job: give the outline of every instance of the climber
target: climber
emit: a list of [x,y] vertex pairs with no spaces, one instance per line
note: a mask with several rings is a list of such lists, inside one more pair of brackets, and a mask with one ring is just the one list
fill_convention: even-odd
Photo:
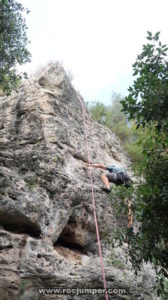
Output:
[[100,169],[108,171],[107,172],[102,174],[101,178],[103,182],[105,187],[104,187],[101,189],[108,193],[111,191],[110,182],[115,184],[118,185],[123,185],[127,188],[131,186],[132,184],[132,180],[126,171],[122,168],[114,165],[110,166],[106,166],[103,164],[93,164],[85,163],[86,166],[91,167],[92,167]]

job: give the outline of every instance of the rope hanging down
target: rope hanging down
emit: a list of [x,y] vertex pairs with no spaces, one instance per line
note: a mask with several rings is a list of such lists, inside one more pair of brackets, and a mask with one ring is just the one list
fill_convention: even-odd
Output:
[[[99,232],[97,220],[96,210],[94,193],[93,184],[93,176],[91,168],[90,171],[90,177],[91,185],[92,199],[92,203],[94,215],[94,218],[96,230],[97,239],[99,252],[101,269],[102,273],[103,283],[104,289],[107,291],[106,279],[105,274],[104,264],[103,259],[101,245]],[[81,96],[77,96],[79,101],[80,101],[82,108],[82,112],[83,118],[84,128],[86,143],[88,157],[88,161],[89,165],[91,164],[91,160],[90,151],[88,140],[88,133],[86,123],[86,119],[85,115],[86,115],[85,107],[80,97]],[[105,295],[105,299],[108,300],[109,300],[108,294],[106,291]]]

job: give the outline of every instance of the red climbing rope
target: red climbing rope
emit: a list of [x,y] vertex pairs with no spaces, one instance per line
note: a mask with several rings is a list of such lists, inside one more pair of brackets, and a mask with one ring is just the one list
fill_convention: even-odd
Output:
[[[101,245],[99,232],[97,220],[96,210],[94,193],[93,184],[93,176],[91,168],[90,171],[91,188],[92,196],[92,203],[94,214],[94,218],[96,230],[98,246],[100,259],[101,268],[102,272],[103,284],[104,288],[106,291],[105,295],[105,299],[107,300],[109,299],[107,291],[106,279],[105,274],[104,264],[103,259]],[[88,157],[88,161],[89,165],[91,164],[91,160],[90,151],[88,140],[88,133],[86,124],[86,120],[85,116],[86,114],[85,107],[79,95],[78,98],[80,102],[82,107],[82,111],[84,127],[86,142]]]

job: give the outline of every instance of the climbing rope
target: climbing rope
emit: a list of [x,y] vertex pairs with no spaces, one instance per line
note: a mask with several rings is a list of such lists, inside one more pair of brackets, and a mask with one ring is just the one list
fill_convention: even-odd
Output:
[[[90,177],[91,185],[92,199],[92,203],[94,215],[94,218],[96,230],[97,239],[99,252],[101,269],[102,273],[103,284],[105,291],[106,289],[105,298],[107,300],[109,300],[107,289],[105,273],[103,258],[101,245],[99,232],[97,220],[96,209],[94,192],[93,185],[93,174],[91,168],[90,171]],[[88,133],[86,123],[86,114],[85,107],[79,95],[77,97],[81,104],[82,108],[82,112],[83,118],[84,128],[86,143],[88,158],[88,162],[90,166],[91,164],[91,158],[89,145],[88,138]]]
[[[128,214],[127,212],[128,219],[128,223],[127,227],[130,228],[132,226],[133,222],[133,217],[132,204],[130,199],[125,199],[125,202],[128,208]],[[86,119],[86,114],[85,115],[85,123],[86,125],[86,121],[87,119],[87,121],[89,124],[89,125],[91,136],[96,135],[93,132],[93,122],[91,122],[91,119],[87,117]],[[98,143],[97,151],[98,149],[97,153],[101,152],[100,151],[100,147]],[[85,109],[84,107],[84,111],[85,113]],[[83,103],[82,104],[83,106]]]

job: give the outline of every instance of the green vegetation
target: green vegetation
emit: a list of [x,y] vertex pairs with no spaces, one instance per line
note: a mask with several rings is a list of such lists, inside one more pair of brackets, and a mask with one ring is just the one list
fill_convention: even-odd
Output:
[[12,0],[0,0],[0,89],[4,91],[5,93],[9,94],[12,89],[16,87],[22,76],[22,75],[26,77],[26,73],[20,74],[17,72],[16,67],[17,64],[21,65],[25,63],[30,61],[30,54],[26,47],[28,42],[26,34],[27,26],[26,28],[25,20],[23,16],[23,12],[28,13],[28,12],[21,4],[16,1]]
[[31,178],[33,179],[28,179],[24,180],[26,181],[26,186],[29,190],[33,190],[36,186],[38,182],[38,179],[36,178]]
[[31,280],[27,278],[23,278],[21,279],[19,291],[20,291],[20,295],[23,295],[26,290],[29,290],[29,296],[30,298],[28,299],[34,299],[34,291],[38,289],[42,284],[43,282],[42,278],[38,277],[35,277],[35,278]]
[[137,123],[137,132],[143,128],[145,129],[145,133],[143,137],[140,141],[143,155],[138,169],[139,175],[143,175],[144,180],[139,182],[134,188],[133,196],[134,216],[139,222],[138,230],[135,233],[132,229],[128,231],[124,230],[120,237],[128,242],[130,258],[135,270],[139,270],[142,262],[150,262],[155,266],[160,282],[160,289],[157,290],[159,295],[163,290],[167,296],[168,260],[168,217],[167,219],[168,206],[168,128],[167,101],[168,97],[168,75],[167,46],[162,44],[159,40],[159,32],[153,36],[149,31],[148,36],[149,43],[143,47],[142,53],[138,55],[136,63],[133,65],[134,73],[137,77],[133,84],[129,89],[130,93],[126,99],[122,100],[123,110],[129,115],[129,119]]
[[168,49],[167,45],[163,45],[159,40],[159,31],[152,37],[152,33],[148,32],[147,38],[150,42],[148,44],[143,46],[143,50],[141,54],[137,56],[137,60],[133,66],[134,76],[138,76],[134,82],[133,86],[128,88],[129,94],[125,100],[121,101],[124,111],[129,114],[129,119],[135,119],[138,127],[141,125],[144,127],[148,124],[152,124],[156,130],[167,129],[168,115],[168,108],[167,104],[168,94],[168,62],[166,59]]
[[[123,199],[127,197],[131,198],[133,201],[134,219],[138,220],[138,227],[135,232],[132,228],[127,229],[125,225],[116,231],[115,236],[119,241],[120,245],[125,240],[128,244],[129,255],[133,266],[136,271],[140,270],[142,261],[150,262],[155,266],[160,284],[159,295],[163,290],[167,296],[168,260],[168,220],[167,216],[168,208],[168,74],[167,45],[163,45],[159,40],[159,32],[153,35],[148,31],[148,42],[143,47],[142,53],[136,57],[137,59],[133,66],[133,74],[136,78],[129,90],[129,95],[124,99],[116,100],[115,98],[110,107],[103,106],[100,102],[91,106],[90,110],[94,119],[107,126],[120,137],[124,147],[127,151],[133,162],[136,167],[137,175],[144,180],[138,182],[130,192],[117,187],[113,192],[120,201],[118,201],[118,210],[122,205],[123,211],[123,215],[125,209]],[[122,103],[122,109],[117,109]]]
[[111,253],[108,258],[108,263],[113,266],[119,269],[124,270],[125,268],[125,266],[122,262],[122,261],[117,258],[113,250],[112,249]]
[[89,109],[93,119],[101,124],[105,125],[106,126],[114,133],[120,138],[123,147],[134,164],[135,166],[138,165],[142,158],[142,148],[140,142],[139,144],[139,139],[143,137],[144,133],[144,131],[142,130],[136,131],[136,127],[133,122],[128,122],[128,116],[123,112],[122,111],[122,106],[120,102],[120,101],[124,100],[121,96],[120,94],[116,94],[114,93],[112,97],[112,101],[111,105],[106,106],[103,104],[99,102],[93,103],[89,105]]
[[20,288],[20,293],[23,294],[24,294],[25,289],[26,291],[28,281],[25,279],[21,279]]
[[34,284],[36,287],[40,287],[38,286],[42,285],[43,281],[42,278],[38,277],[34,279]]
[[126,296],[125,300],[131,300],[131,297],[126,295],[125,298]]

